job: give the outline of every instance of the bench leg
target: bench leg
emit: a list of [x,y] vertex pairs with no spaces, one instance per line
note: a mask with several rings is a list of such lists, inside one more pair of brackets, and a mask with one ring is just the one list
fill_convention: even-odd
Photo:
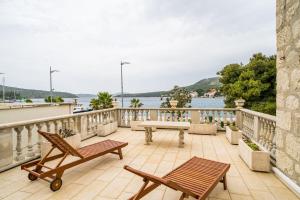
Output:
[[145,127],[145,145],[150,145],[150,141],[149,136],[150,138],[149,134],[150,136],[149,129],[148,127]]
[[118,150],[119,157],[121,161],[123,158],[122,151],[120,147]]
[[180,129],[179,132],[179,148],[183,148],[184,146],[184,130]]
[[226,177],[226,173],[223,178],[223,184],[224,190],[227,190],[227,184]]
[[184,193],[183,192],[179,200],[184,200],[185,197],[189,197]]

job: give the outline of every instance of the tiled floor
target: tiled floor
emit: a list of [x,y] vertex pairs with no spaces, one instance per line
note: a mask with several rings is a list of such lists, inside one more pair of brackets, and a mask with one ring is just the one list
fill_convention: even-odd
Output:
[[[129,142],[129,144],[124,150],[124,158],[121,162],[113,153],[71,169],[64,174],[62,188],[56,192],[51,191],[47,182],[40,180],[31,183],[27,178],[27,172],[21,171],[19,167],[0,174],[0,199],[10,199],[14,200],[29,199],[35,199],[39,200],[48,199],[68,199],[85,200],[94,199],[98,200],[127,199],[137,191],[142,183],[142,179],[124,170],[122,167],[126,164],[138,169],[161,176],[168,172],[193,156],[198,156],[219,161],[231,163],[231,167],[228,176],[228,190],[224,191],[221,183],[215,188],[208,199],[213,200],[229,199],[236,200],[293,200],[298,198],[289,190],[271,173],[260,173],[250,171],[238,155],[237,146],[230,145],[224,136],[224,133],[220,133],[216,136],[211,136],[185,135],[185,148],[178,148],[178,135],[177,131],[161,130],[153,134],[154,143],[149,146],[144,145],[144,136],[143,132],[133,132],[128,129],[119,129],[118,132],[104,138],[99,137],[95,137],[84,142],[85,145],[109,138],[116,140]],[[181,193],[161,186],[142,199],[161,200],[159,199],[168,200],[179,199]]]

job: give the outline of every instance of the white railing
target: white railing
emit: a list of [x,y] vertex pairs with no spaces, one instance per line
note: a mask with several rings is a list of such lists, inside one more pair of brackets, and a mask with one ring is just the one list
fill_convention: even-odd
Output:
[[121,108],[118,110],[119,116],[119,126],[126,127],[130,127],[130,121],[134,120],[137,121],[155,120],[162,121],[188,121],[195,124],[204,123],[217,123],[221,129],[225,124],[231,124],[236,121],[236,117],[235,112],[236,114],[237,109],[231,108],[178,108],[174,109],[168,108]]
[[117,109],[107,109],[105,110],[93,111],[84,113],[74,114],[55,117],[12,123],[4,124],[0,125],[0,153],[1,151],[0,160],[0,171],[4,170],[36,158],[40,156],[41,150],[41,143],[42,139],[36,130],[41,130],[56,133],[62,128],[71,129],[75,133],[80,133],[82,140],[95,136],[97,133],[98,125],[101,124],[117,120]]
[[262,148],[267,151],[270,152],[271,158],[273,159],[273,163],[276,159],[275,157],[276,151],[276,134],[275,130],[276,126],[276,117],[274,116],[246,109],[240,109],[242,121],[240,129],[241,128],[242,130],[244,135],[245,135]]

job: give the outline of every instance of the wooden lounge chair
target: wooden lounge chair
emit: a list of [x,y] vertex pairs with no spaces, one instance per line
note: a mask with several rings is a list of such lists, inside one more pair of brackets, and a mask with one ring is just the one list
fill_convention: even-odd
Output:
[[[180,166],[161,178],[132,168],[128,166],[124,166],[125,169],[131,172],[144,178],[144,184],[140,189],[137,194],[130,198],[129,200],[136,200],[140,199],[153,190],[162,184],[175,190],[181,191],[182,193],[180,200],[182,200],[186,197],[191,196],[199,200],[204,200],[219,182],[222,182],[225,190],[227,189],[226,180],[226,172],[230,169],[230,164],[223,163],[196,157],[192,158]],[[147,186],[151,180],[152,184]]]
[[[106,140],[101,142],[86,146],[76,150],[57,134],[53,134],[40,131],[37,132],[47,139],[52,144],[52,148],[42,159],[38,160],[28,163],[22,165],[21,169],[29,172],[28,177],[32,182],[38,178],[39,178],[50,182],[50,189],[53,191],[59,190],[62,185],[62,180],[61,178],[65,170],[98,157],[109,153],[118,154],[120,159],[123,159],[121,148],[122,148],[128,145],[128,143],[126,143],[110,140]],[[56,167],[52,168],[44,164],[47,162],[52,161],[59,158],[63,158],[57,163]],[[74,156],[80,158],[76,160],[65,164],[62,164],[68,155]],[[51,152],[56,148],[63,153],[50,157]]]

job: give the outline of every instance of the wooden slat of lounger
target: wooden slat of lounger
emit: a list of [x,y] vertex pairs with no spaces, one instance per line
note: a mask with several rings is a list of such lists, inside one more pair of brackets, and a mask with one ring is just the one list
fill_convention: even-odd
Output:
[[68,153],[73,156],[76,156],[82,158],[84,157],[79,153],[69,144],[57,134],[54,134],[41,131],[38,131],[38,133],[42,135],[44,137],[51,143],[59,149],[63,153]]
[[202,199],[207,197],[209,192],[213,189],[214,186],[218,183],[228,170],[230,165],[228,164],[218,162],[200,158],[195,157],[190,160],[163,177],[163,179],[170,180],[176,183],[187,190],[190,191]]
[[111,151],[112,149],[119,148],[123,147],[127,145],[127,143],[120,142],[111,140],[104,140],[106,141],[99,142],[95,144],[89,145],[81,148],[77,150],[84,158],[88,158],[88,157],[100,154],[107,151]]

